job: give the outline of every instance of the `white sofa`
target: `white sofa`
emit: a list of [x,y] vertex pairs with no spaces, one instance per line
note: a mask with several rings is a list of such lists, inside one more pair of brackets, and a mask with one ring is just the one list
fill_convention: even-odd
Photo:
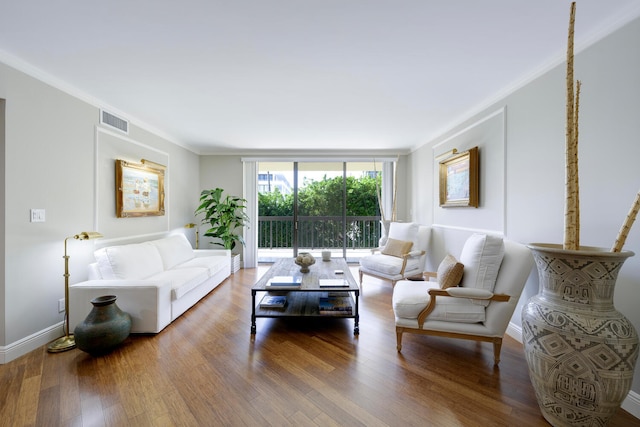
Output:
[[164,238],[146,242],[101,248],[95,252],[96,262],[89,266],[89,280],[71,285],[69,289],[69,331],[73,331],[76,325],[84,320],[93,307],[90,301],[94,298],[103,295],[117,295],[116,303],[120,309],[130,314],[132,321],[132,333],[155,333],[159,332],[216,287],[230,275],[231,254],[229,250],[193,250],[189,242],[183,234],[177,234]]

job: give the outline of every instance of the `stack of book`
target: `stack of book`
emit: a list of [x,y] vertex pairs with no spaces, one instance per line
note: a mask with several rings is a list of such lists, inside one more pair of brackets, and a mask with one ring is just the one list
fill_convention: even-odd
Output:
[[350,297],[334,296],[329,296],[325,297],[319,297],[319,313],[325,315],[352,315],[352,306]]
[[283,295],[265,295],[262,299],[260,303],[260,308],[285,308],[287,301],[287,297]]

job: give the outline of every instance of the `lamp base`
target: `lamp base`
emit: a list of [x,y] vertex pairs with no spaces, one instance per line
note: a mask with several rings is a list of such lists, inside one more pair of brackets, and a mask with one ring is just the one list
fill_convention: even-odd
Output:
[[48,352],[55,353],[67,351],[76,348],[75,337],[72,335],[66,335],[50,343],[47,348]]

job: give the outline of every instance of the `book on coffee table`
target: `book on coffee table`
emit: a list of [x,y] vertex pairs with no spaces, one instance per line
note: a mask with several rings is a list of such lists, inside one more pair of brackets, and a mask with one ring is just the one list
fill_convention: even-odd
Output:
[[344,279],[319,279],[319,284],[320,288],[342,288],[349,287],[349,286],[348,282]]
[[353,310],[350,298],[336,297],[320,297],[318,307],[320,314],[333,314],[337,315],[342,314],[351,314]]
[[266,285],[267,288],[294,289],[299,288],[301,284],[302,278],[301,276],[275,276],[270,279]]
[[287,296],[281,296],[265,295],[262,299],[260,303],[260,308],[284,308],[287,302]]

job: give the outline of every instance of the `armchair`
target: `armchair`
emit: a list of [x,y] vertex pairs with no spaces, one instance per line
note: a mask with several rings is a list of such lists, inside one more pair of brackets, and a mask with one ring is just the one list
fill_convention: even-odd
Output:
[[394,222],[390,224],[388,238],[385,246],[373,249],[371,255],[360,258],[359,278],[361,286],[364,274],[392,281],[393,286],[397,281],[423,273],[426,261],[426,252],[430,228],[416,223],[402,223]]
[[[401,281],[396,284],[393,293],[393,307],[395,318],[397,341],[397,351],[401,352],[403,332],[412,333],[493,343],[495,366],[499,363],[503,337],[528,277],[533,267],[533,258],[530,252],[524,245],[493,236],[474,234],[466,242],[460,257],[460,262],[455,265],[443,265],[454,257],[447,256],[438,269],[439,273],[444,272],[447,277],[437,277],[437,282],[431,281],[417,282]],[[464,268],[460,287],[451,282],[452,272]],[[424,277],[434,277],[433,273],[426,273]],[[460,280],[459,276],[452,281]]]

